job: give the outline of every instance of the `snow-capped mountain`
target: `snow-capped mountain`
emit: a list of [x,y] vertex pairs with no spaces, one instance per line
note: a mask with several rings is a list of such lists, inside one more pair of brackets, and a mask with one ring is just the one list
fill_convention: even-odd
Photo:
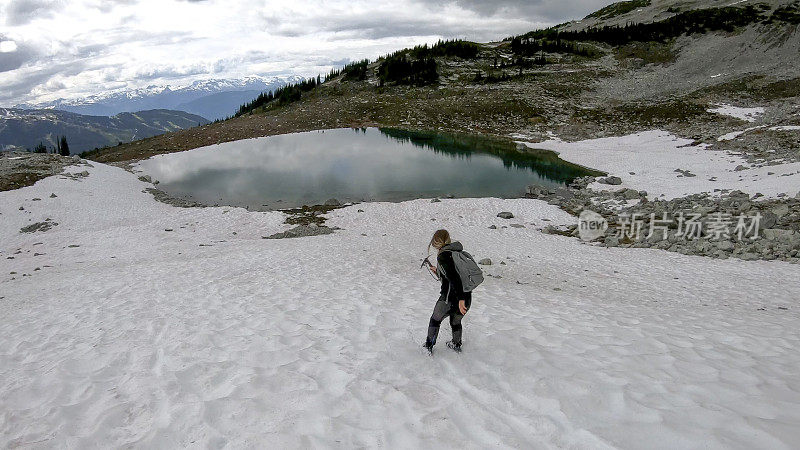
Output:
[[131,112],[154,109],[165,109],[182,111],[198,115],[210,120],[220,119],[233,115],[240,105],[257,97],[259,93],[276,89],[286,84],[301,80],[298,76],[280,77],[250,76],[238,79],[218,79],[198,80],[185,86],[154,85],[143,88],[120,90],[72,99],[62,99],[39,104],[20,104],[16,108],[31,109],[54,109],[88,115],[101,116],[110,116],[124,112]]

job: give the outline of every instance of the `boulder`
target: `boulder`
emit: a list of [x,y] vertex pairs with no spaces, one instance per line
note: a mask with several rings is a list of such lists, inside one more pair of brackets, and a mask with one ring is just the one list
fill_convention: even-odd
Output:
[[437,198],[433,198],[431,201],[431,203],[436,203],[441,202],[441,200]]
[[625,199],[628,200],[638,199],[640,196],[639,192],[633,189],[625,189],[622,194]]
[[504,219],[510,219],[514,218],[514,217],[513,213],[509,212],[501,212],[497,214],[497,217]]
[[150,176],[149,175],[145,175],[143,176],[139,176],[138,178],[140,181],[148,183],[152,183],[152,180]]
[[784,203],[785,204],[779,204],[770,209],[770,211],[776,215],[779,218],[786,216],[789,212],[789,207],[788,205]]
[[478,261],[479,266],[480,265],[483,265],[488,266],[492,265],[492,260],[489,258],[485,258]]
[[564,199],[569,200],[573,198],[574,197],[574,193],[570,190],[565,188],[558,188],[555,190],[555,194]]
[[614,176],[609,176],[607,177],[598,179],[598,182],[602,184],[614,185],[618,185],[622,184],[622,181],[620,177]]
[[763,237],[770,241],[790,241],[795,234],[795,231],[791,230],[781,229],[775,229],[770,228],[766,229],[763,229]]
[[728,240],[719,240],[721,241],[717,241],[716,246],[719,250],[725,251],[729,251],[733,250],[734,246],[733,242],[732,242]]
[[762,217],[760,223],[760,229],[767,229],[772,228],[776,225],[778,218],[776,214],[770,211],[762,212]]

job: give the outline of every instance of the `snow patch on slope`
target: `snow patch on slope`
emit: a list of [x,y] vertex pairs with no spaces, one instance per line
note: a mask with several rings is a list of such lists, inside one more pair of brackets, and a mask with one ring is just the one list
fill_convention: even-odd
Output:
[[709,112],[728,116],[749,122],[755,122],[757,118],[764,114],[766,108],[760,107],[750,107],[752,108],[738,107],[727,104],[721,104],[714,108],[708,109]]
[[[630,188],[647,191],[650,198],[670,199],[702,192],[715,193],[715,189],[737,189],[751,194],[760,193],[767,197],[774,197],[781,193],[794,194],[800,185],[800,163],[794,163],[752,168],[736,171],[737,166],[748,164],[742,157],[725,152],[708,150],[706,144],[695,145],[691,140],[679,138],[665,131],[655,130],[626,136],[595,139],[576,142],[567,142],[555,139],[539,143],[524,143],[531,147],[556,151],[562,159],[616,175],[623,179],[623,184],[616,187],[593,182],[591,188],[601,190],[617,190],[623,188]],[[677,171],[688,171],[693,177]]]

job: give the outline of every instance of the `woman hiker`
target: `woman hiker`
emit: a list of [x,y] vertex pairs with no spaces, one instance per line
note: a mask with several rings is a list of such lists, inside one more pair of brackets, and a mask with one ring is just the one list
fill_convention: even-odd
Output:
[[428,269],[441,280],[441,288],[440,295],[430,319],[427,338],[424,346],[431,355],[437,339],[440,326],[444,318],[449,316],[449,320],[452,331],[452,340],[447,342],[447,346],[457,352],[461,352],[462,338],[462,319],[469,309],[471,304],[471,292],[464,292],[462,288],[462,282],[456,270],[452,254],[453,251],[463,251],[463,246],[459,241],[452,242],[448,231],[443,229],[435,232],[431,240],[428,249],[433,246],[438,251],[436,267],[428,262]]

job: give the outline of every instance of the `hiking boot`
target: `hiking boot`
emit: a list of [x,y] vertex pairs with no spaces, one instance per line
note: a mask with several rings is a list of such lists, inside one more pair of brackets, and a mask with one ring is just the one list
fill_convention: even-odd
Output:
[[462,350],[461,346],[462,347],[461,343],[456,344],[451,340],[446,343],[447,347],[460,354]]
[[433,346],[435,346],[431,343],[426,341],[424,345],[423,346],[427,351],[429,355],[432,355],[433,353]]

